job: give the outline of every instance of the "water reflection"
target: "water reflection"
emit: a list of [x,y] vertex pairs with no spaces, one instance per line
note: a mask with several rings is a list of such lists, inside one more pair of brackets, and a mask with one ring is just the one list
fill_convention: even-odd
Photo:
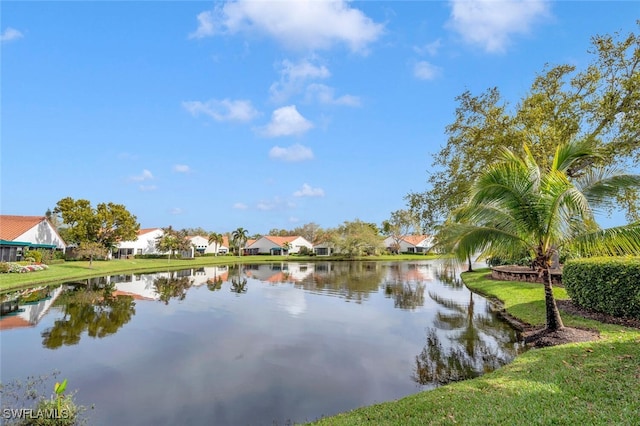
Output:
[[79,343],[82,335],[86,330],[88,336],[96,338],[102,338],[115,333],[125,324],[129,322],[135,313],[135,303],[133,297],[127,296],[114,295],[115,288],[114,284],[106,284],[94,281],[85,286],[77,286],[65,292],[56,300],[55,305],[62,308],[63,316],[55,321],[53,326],[46,329],[41,333],[43,346],[49,349],[55,349],[65,345],[75,345]]
[[154,280],[154,288],[158,295],[160,301],[167,305],[171,299],[175,299],[181,301],[185,299],[189,288],[193,285],[193,281],[190,277],[190,274],[194,272],[193,270],[185,270],[187,271],[173,272],[168,273],[168,276],[163,276],[159,277]]
[[[509,362],[523,349],[515,330],[503,327],[499,318],[492,312],[489,303],[482,312],[475,312],[474,294],[469,291],[469,298],[466,303],[448,298],[438,293],[429,291],[429,297],[440,306],[432,326],[427,329],[425,346],[420,354],[416,356],[413,380],[422,385],[439,385],[476,377],[484,373],[492,371]],[[449,269],[438,272],[438,279],[448,287],[459,289],[464,285]]]
[[430,265],[422,265],[407,263],[398,263],[389,265],[387,277],[385,281],[385,295],[394,299],[394,307],[407,310],[413,310],[424,305],[424,292],[427,282],[433,279],[430,269]]
[[231,282],[230,291],[238,295],[246,293],[248,290],[247,284],[248,284],[247,278],[242,275],[242,270],[241,265],[234,265],[232,269],[236,273],[230,274],[232,275]]
[[[454,270],[442,270],[436,262],[280,262],[195,268],[181,271],[146,274],[121,274],[65,285],[47,295],[26,328],[18,329],[5,327],[2,336],[2,380],[38,374],[42,365],[55,365],[79,390],[80,404],[96,404],[90,424],[268,424],[306,421],[380,401],[400,398],[421,389],[476,376],[504,364],[520,350],[515,332],[493,315],[485,298],[469,293]],[[0,328],[17,314],[0,317]],[[122,389],[137,389],[122,399]],[[21,302],[19,307],[24,315],[29,306]],[[167,386],[172,389],[170,398],[166,393]]]

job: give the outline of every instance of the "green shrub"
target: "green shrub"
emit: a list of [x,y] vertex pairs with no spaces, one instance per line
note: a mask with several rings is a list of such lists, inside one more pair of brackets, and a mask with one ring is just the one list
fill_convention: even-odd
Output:
[[564,266],[563,275],[563,283],[571,299],[580,306],[603,313],[621,317],[630,317],[640,319],[640,257],[601,257],[587,259],[571,260]]
[[41,251],[37,250],[26,250],[24,253],[24,258],[27,259],[32,259],[31,261],[35,262],[36,263],[41,263],[42,261],[43,255]]
[[11,268],[9,263],[5,262],[0,262],[0,273],[9,273]]

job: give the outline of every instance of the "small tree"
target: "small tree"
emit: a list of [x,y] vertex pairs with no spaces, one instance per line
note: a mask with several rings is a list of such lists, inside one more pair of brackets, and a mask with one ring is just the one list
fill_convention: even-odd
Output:
[[285,251],[287,256],[289,255],[289,251],[292,247],[292,245],[291,243],[287,241],[288,242],[284,242],[282,246],[283,251]]
[[171,255],[179,252],[191,250],[192,244],[185,230],[178,231],[169,226],[170,227],[162,228],[164,234],[156,239],[156,247],[160,252],[169,252],[168,261],[170,261]]
[[415,233],[419,226],[419,222],[415,214],[409,210],[398,210],[391,213],[390,219],[382,222],[382,230],[383,234],[392,238],[393,242],[392,247],[395,252],[399,254],[400,248],[400,242],[407,236]]
[[90,242],[86,241],[79,244],[76,252],[78,256],[83,257],[89,257],[89,268],[92,268],[92,263],[94,258],[100,257],[105,258],[107,255],[107,250],[101,243],[95,242]]
[[210,244],[214,244],[214,248],[215,256],[217,256],[218,252],[219,246],[223,244],[223,234],[213,232],[209,234],[208,243]]
[[242,227],[238,227],[232,234],[232,240],[237,251],[237,255],[239,256],[241,255],[241,251],[248,239],[248,231]]
[[128,211],[124,205],[112,203],[99,203],[95,209],[88,200],[83,199],[75,200],[70,197],[59,200],[53,212],[62,216],[62,222],[67,227],[60,230],[67,243],[94,243],[98,244],[108,251],[115,247],[119,241],[134,240],[140,227],[135,216]]

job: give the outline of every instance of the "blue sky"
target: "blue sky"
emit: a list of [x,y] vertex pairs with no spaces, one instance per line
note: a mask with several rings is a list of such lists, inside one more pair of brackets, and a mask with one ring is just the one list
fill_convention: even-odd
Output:
[[233,2],[97,1],[38,2],[5,0],[1,4],[1,214],[41,215],[63,197],[125,204],[144,227],[200,227],[221,233],[243,227],[252,234],[314,222],[327,229],[356,218],[380,224],[394,210],[405,208],[405,194],[424,190],[432,155],[446,143],[445,127],[454,120],[455,97],[468,90],[477,95],[495,85],[513,105],[518,102],[545,64],[571,63],[583,70],[592,58],[587,52],[592,35],[635,32],[640,2],[453,1],[237,1]]

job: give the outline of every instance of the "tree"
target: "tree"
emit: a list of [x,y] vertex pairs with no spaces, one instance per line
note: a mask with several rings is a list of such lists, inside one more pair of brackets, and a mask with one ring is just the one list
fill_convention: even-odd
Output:
[[108,250],[113,249],[120,240],[134,240],[140,227],[135,216],[130,213],[124,205],[111,203],[99,203],[95,209],[88,200],[83,199],[75,200],[69,196],[58,201],[53,213],[61,215],[63,224],[66,225],[65,238],[68,243],[80,244],[84,242],[97,243]]
[[[590,141],[603,155],[576,162],[566,174],[572,179],[590,167],[618,164],[640,164],[640,83],[640,38],[632,33],[626,36],[614,34],[592,37],[592,63],[579,73],[573,65],[560,65],[546,68],[535,79],[528,93],[512,111],[496,87],[476,97],[468,91],[456,98],[459,105],[455,114],[455,121],[445,129],[448,136],[447,144],[434,157],[428,180],[430,189],[424,192],[410,193],[405,197],[411,209],[419,215],[423,228],[430,229],[443,222],[456,207],[462,204],[469,188],[482,171],[500,155],[500,150],[506,148],[521,154],[524,144],[530,146],[537,163],[544,167],[550,164],[556,147],[572,140]],[[638,195],[631,188],[617,194],[617,203],[625,207],[628,221],[638,220]]]
[[219,247],[223,244],[223,234],[213,232],[209,234],[208,243],[210,244],[214,244],[215,257],[216,255],[217,257]]
[[351,257],[377,254],[382,250],[383,244],[383,239],[380,235],[377,226],[373,223],[368,223],[357,219],[353,221],[346,221],[334,231],[329,233],[332,235],[332,243],[341,254]]
[[93,242],[83,241],[78,246],[76,253],[79,257],[89,257],[89,268],[92,268],[92,262],[95,257],[107,257],[107,249],[101,244],[97,242]]
[[162,252],[169,252],[168,260],[169,262],[172,254],[187,251],[191,249],[192,243],[189,238],[186,230],[182,230],[178,231],[169,226],[170,227],[162,228],[163,234],[156,239],[156,248]]
[[317,223],[311,222],[298,227],[294,228],[291,235],[296,236],[301,236],[310,242],[314,243],[319,235],[322,231],[321,227]]
[[382,233],[392,238],[394,242],[394,250],[399,254],[400,247],[400,243],[404,238],[417,230],[419,226],[417,218],[414,213],[409,210],[397,210],[392,212],[389,220],[382,221]]
[[232,239],[233,243],[236,248],[238,257],[241,255],[241,251],[248,239],[248,231],[240,226],[239,228],[232,232]]
[[521,156],[509,150],[503,150],[502,160],[489,167],[478,178],[468,194],[468,202],[457,211],[451,221],[437,235],[438,244],[451,250],[462,260],[470,253],[479,253],[484,256],[512,257],[526,251],[533,257],[533,266],[544,280],[547,331],[554,331],[564,327],[552,292],[551,273],[551,260],[554,252],[566,248],[581,255],[595,255],[640,254],[640,223],[603,230],[598,227],[593,216],[593,209],[604,204],[623,188],[640,188],[640,175],[626,174],[619,169],[599,167],[591,169],[572,181],[567,174],[578,164],[585,161],[598,161],[591,141],[574,141],[558,147],[549,167],[545,168],[537,163],[530,149],[526,145]]
[[286,254],[287,256],[289,255],[289,251],[292,247],[292,243],[287,241],[282,244],[282,250],[287,253]]

